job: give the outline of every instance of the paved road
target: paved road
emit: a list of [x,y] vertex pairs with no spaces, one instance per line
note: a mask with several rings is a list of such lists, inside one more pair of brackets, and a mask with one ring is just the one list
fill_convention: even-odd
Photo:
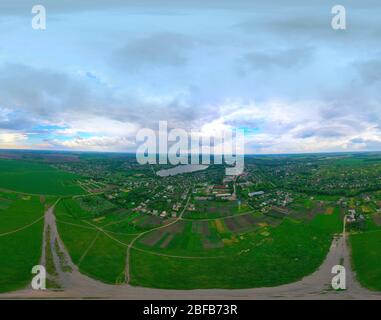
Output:
[[[63,291],[34,291],[29,288],[11,293],[5,294],[0,294],[0,298],[78,298],[123,299],[150,299],[154,300],[171,299],[214,299],[218,300],[229,299],[377,299],[381,299],[381,293],[375,293],[361,287],[356,280],[355,275],[350,268],[350,255],[347,240],[347,234],[344,227],[343,234],[334,239],[327,257],[319,269],[312,274],[297,282],[276,287],[232,290],[220,289],[185,290],[168,290],[133,287],[129,285],[108,285],[90,278],[80,273],[77,268],[72,262],[69,255],[64,246],[57,231],[53,207],[45,213],[45,224],[50,226],[51,234],[51,244],[54,250],[53,254],[60,282],[63,287]],[[331,271],[333,266],[341,263],[343,261],[346,268],[347,278],[347,290],[338,292],[334,291],[330,288],[332,276]],[[72,272],[63,272],[60,261],[53,245],[56,239],[60,249],[63,253],[68,264],[72,268]]]

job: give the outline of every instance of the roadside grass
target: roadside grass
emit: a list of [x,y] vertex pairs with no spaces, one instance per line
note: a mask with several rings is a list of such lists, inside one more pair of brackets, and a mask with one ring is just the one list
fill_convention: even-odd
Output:
[[[127,245],[123,245],[111,239],[102,233],[101,232],[95,242],[87,253],[80,265],[79,268],[81,272],[101,281],[107,283],[114,284],[123,283],[125,279],[125,269]],[[127,244],[130,241],[126,241]]]
[[54,263],[54,259],[53,254],[50,243],[51,233],[50,227],[48,226],[45,231],[45,266],[47,274],[46,284],[46,288],[55,290],[57,289],[61,289],[61,287],[57,280],[58,273],[56,267]]
[[45,260],[46,258],[45,265],[46,271],[50,276],[55,277],[58,275],[54,262],[53,254],[51,248],[50,243],[51,233],[49,225],[46,229],[45,234]]
[[58,198],[57,196],[40,196],[40,202],[45,205],[45,209],[47,209],[51,207],[51,206],[55,204]]
[[328,215],[326,214],[319,214],[311,221],[311,225],[315,227],[324,231],[327,231],[333,234],[337,233],[341,233],[343,228],[343,218],[341,217],[340,210],[339,208],[335,207],[332,212],[332,213]]
[[350,241],[352,249],[352,265],[356,273],[358,281],[365,287],[371,290],[377,291],[381,291],[381,227],[377,230],[350,235]]
[[62,271],[65,272],[72,272],[72,267],[69,265],[65,255],[61,250],[61,249],[58,243],[57,239],[55,239],[54,246],[56,252],[59,258],[60,266]]
[[61,171],[47,164],[27,161],[13,160],[0,159],[0,188],[7,189],[14,191],[33,194],[56,195],[62,195],[60,196],[70,195],[85,194],[84,190],[77,185],[76,181],[79,177],[77,175]]
[[80,204],[75,199],[69,198],[71,199],[61,199],[55,208],[55,215],[61,219],[68,220],[68,222],[78,222],[82,220],[80,219],[89,219],[93,217],[93,215],[89,212],[81,208]]
[[72,261],[76,264],[78,264],[82,255],[86,250],[96,235],[97,231],[94,229],[85,228],[69,225],[59,222],[57,222],[58,231],[71,257]]

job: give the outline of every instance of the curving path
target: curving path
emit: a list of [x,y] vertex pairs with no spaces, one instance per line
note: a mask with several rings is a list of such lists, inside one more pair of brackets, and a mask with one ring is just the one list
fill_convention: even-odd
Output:
[[[58,233],[55,219],[53,206],[45,212],[45,229],[49,226],[51,235],[50,244],[52,248],[54,261],[58,274],[59,281],[63,289],[59,291],[35,291],[29,288],[6,294],[0,294],[0,299],[15,298],[52,298],[63,299],[67,298],[122,299],[150,299],[154,300],[177,299],[208,299],[212,300],[235,299],[377,299],[381,299],[381,293],[372,292],[360,286],[350,265],[350,254],[347,242],[347,234],[344,227],[343,233],[334,239],[326,259],[317,271],[297,282],[276,287],[231,290],[223,289],[177,290],[169,290],[134,287],[127,284],[121,285],[111,285],[105,284],[81,274],[73,263]],[[332,277],[331,270],[333,266],[341,263],[343,261],[346,268],[347,278],[347,290],[338,292],[331,290],[330,285]],[[55,243],[57,243],[61,256],[57,252]],[[66,261],[66,269],[62,265],[62,260]],[[71,272],[65,271],[69,268]]]

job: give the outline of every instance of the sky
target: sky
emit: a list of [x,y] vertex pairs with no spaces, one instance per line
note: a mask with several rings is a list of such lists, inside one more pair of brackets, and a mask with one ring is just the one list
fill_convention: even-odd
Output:
[[[274,0],[270,1],[238,0],[133,0],[71,0],[61,1],[1,0],[0,5],[0,148],[131,152],[137,148],[136,133],[143,128],[157,129],[159,121],[168,121],[169,128],[179,128],[207,133],[218,130],[239,128],[245,130],[245,152],[255,154],[381,150],[381,3],[377,1]],[[331,8],[338,3],[346,8],[347,30],[333,30],[331,26]],[[36,4],[45,5],[47,15],[46,30],[33,30],[31,7]]]

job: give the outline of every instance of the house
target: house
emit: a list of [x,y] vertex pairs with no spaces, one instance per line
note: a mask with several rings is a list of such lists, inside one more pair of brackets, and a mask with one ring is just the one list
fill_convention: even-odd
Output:
[[353,209],[349,209],[346,217],[346,222],[351,223],[356,221],[356,211]]

